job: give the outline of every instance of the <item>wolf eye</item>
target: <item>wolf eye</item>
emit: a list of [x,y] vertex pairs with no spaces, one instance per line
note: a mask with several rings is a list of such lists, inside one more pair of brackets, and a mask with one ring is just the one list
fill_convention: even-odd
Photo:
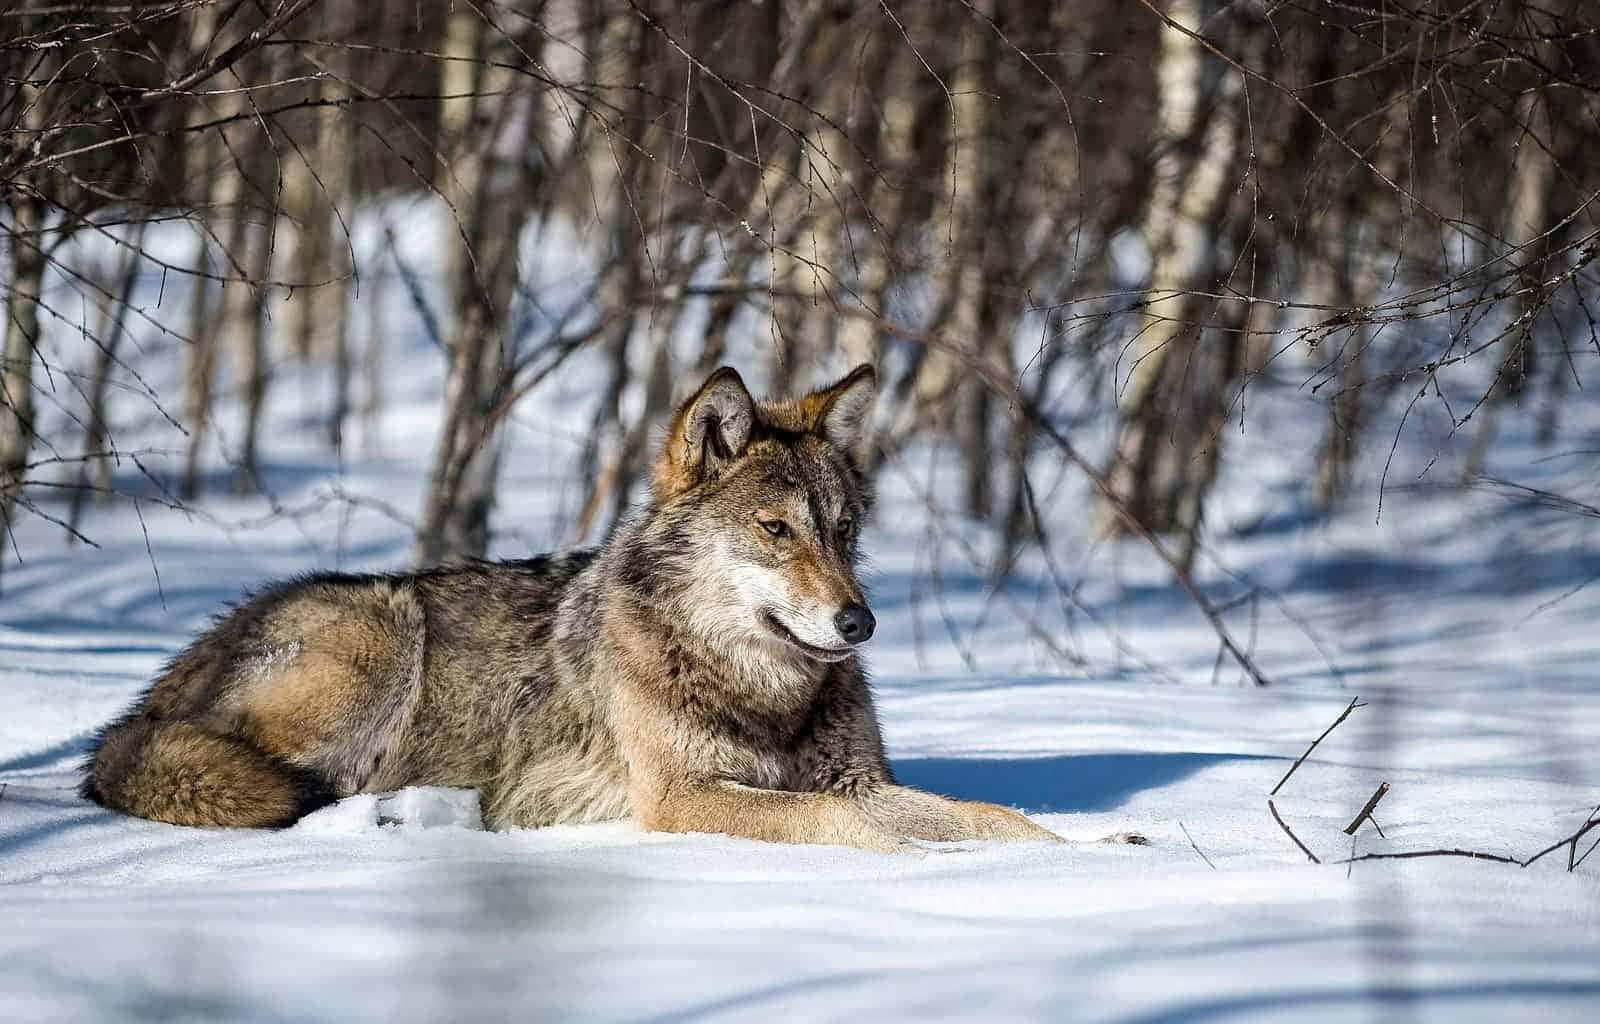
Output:
[[783,520],[760,520],[761,526],[771,535],[776,538],[780,538],[784,536],[788,533],[788,526]]
[[849,517],[844,517],[838,522],[837,529],[838,533],[842,536],[849,537],[854,531],[855,524],[853,519]]

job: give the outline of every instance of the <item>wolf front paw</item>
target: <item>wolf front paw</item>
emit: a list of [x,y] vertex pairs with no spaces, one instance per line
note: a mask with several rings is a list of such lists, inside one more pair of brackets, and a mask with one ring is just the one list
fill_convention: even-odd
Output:
[[1150,840],[1142,834],[1135,832],[1119,832],[1101,838],[1096,842],[1111,844],[1140,845],[1150,845]]
[[975,803],[969,805],[969,818],[974,833],[973,838],[1008,841],[1033,841],[1064,842],[1063,838],[1034,823],[1023,815],[1009,808],[992,804]]
[[839,844],[870,852],[894,855],[924,856],[930,852],[928,848],[910,839],[875,830],[855,833],[840,840]]

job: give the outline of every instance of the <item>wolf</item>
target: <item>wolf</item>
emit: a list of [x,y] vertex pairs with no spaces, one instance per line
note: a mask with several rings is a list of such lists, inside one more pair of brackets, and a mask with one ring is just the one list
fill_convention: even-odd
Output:
[[717,833],[783,843],[834,844],[881,852],[905,851],[920,841],[1059,839],[1007,806],[951,799],[897,784],[887,761],[861,651],[876,629],[858,573],[861,529],[874,505],[864,452],[877,378],[865,364],[829,387],[788,401],[756,401],[733,368],[719,368],[673,413],[654,460],[647,503],[598,549],[389,575],[318,574],[267,587],[231,609],[169,663],[131,709],[100,732],[85,765],[82,795],[111,809],[178,825],[282,827],[334,799],[414,785],[477,787],[488,827],[499,829],[630,818],[646,831]]

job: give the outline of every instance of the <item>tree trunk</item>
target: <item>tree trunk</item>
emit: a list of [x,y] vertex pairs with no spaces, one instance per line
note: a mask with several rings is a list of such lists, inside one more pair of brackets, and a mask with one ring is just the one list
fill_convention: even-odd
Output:
[[12,531],[14,507],[23,485],[29,453],[34,440],[33,367],[39,332],[38,305],[46,263],[41,234],[45,209],[43,201],[20,191],[13,193],[10,203],[11,221],[11,272],[7,287],[6,319],[4,329],[4,365],[0,367],[0,400],[5,406],[0,412],[0,556],[15,543]]
[[209,435],[215,358],[211,282],[208,277],[211,265],[209,230],[202,224],[197,226],[197,243],[194,253],[194,274],[190,299],[189,334],[183,369],[183,415],[188,432],[179,495],[190,500],[199,493],[199,469],[202,450]]
[[246,281],[228,283],[224,291],[221,328],[234,354],[233,374],[243,407],[242,436],[234,480],[235,493],[252,494],[259,486],[259,449],[260,429],[271,372],[268,360],[268,321],[264,307],[268,297],[272,258],[273,224],[266,223],[248,226],[243,241],[245,252],[241,255]]
[[[1524,128],[1510,182],[1508,221],[1504,234],[1510,248],[1526,248],[1512,257],[1519,271],[1519,284],[1530,285],[1536,281],[1550,246],[1541,237],[1550,227],[1550,199],[1556,168],[1547,146],[1555,144],[1555,123],[1549,115],[1549,101],[1540,89],[1526,93],[1518,104],[1517,121]],[[1458,478],[1463,487],[1483,471],[1502,405],[1518,400],[1534,367],[1534,327],[1542,305],[1521,291],[1511,299],[1512,324],[1496,374],[1480,413],[1480,421]],[[1546,112],[1544,145],[1532,135],[1541,105]],[[1535,300],[1543,293],[1535,290]]]
[[742,239],[738,248],[731,254],[725,266],[724,279],[730,288],[726,293],[715,296],[710,303],[700,352],[691,375],[697,380],[705,378],[722,363],[726,349],[728,332],[749,297],[745,289],[751,282],[751,273],[760,249],[748,239]]
[[[582,542],[614,485],[615,455],[624,438],[621,402],[629,377],[629,347],[639,318],[635,310],[643,283],[641,217],[638,193],[640,177],[639,155],[644,131],[643,90],[629,91],[613,143],[602,148],[604,162],[594,169],[593,176],[610,182],[608,207],[605,212],[608,257],[596,295],[597,314],[610,320],[597,342],[608,373],[597,412],[598,418],[581,454],[580,483],[585,505],[574,525],[573,542]],[[626,64],[616,71],[624,83],[638,83],[643,77],[646,43],[643,26],[634,19],[622,19],[607,25],[601,33],[590,62],[600,76],[612,53],[626,53]]]
[[[1348,326],[1342,346],[1323,358],[1337,359],[1338,367],[1333,384],[1334,392],[1329,401],[1329,419],[1318,449],[1312,499],[1317,508],[1329,511],[1347,488],[1352,471],[1365,406],[1361,392],[1365,371],[1364,350],[1370,339],[1370,328],[1359,321]],[[1375,300],[1379,284],[1375,255],[1370,244],[1363,244],[1360,211],[1346,208],[1339,218],[1331,218],[1328,226],[1340,250],[1335,266],[1329,304],[1341,309],[1363,309]],[[1319,348],[1332,349],[1325,335]]]
[[[931,243],[942,260],[936,271],[938,295],[931,321],[941,335],[976,347],[980,342],[980,317],[988,284],[987,267],[980,256],[987,212],[983,209],[985,158],[985,143],[993,100],[985,91],[991,29],[975,20],[963,24],[963,34],[950,84],[951,123],[946,140],[945,174],[938,179],[951,190],[947,197],[936,202]],[[962,381],[962,361],[954,352],[926,347],[919,354],[907,385],[909,393],[897,412],[891,443],[894,448],[922,429],[946,434],[956,425],[957,390]],[[981,17],[993,17],[994,0],[985,0],[974,8]]]
[[680,302],[655,311],[656,321],[649,330],[650,344],[644,403],[639,413],[606,462],[578,518],[574,533],[580,537],[589,536],[603,506],[608,509],[608,531],[615,528],[627,511],[633,486],[644,470],[652,426],[663,418],[670,408],[673,397],[673,381],[670,339],[684,307]]
[[382,408],[383,340],[386,326],[385,305],[388,289],[386,275],[380,271],[371,275],[367,283],[369,294],[367,301],[368,319],[365,344],[363,350],[363,374],[364,387],[361,410],[363,454],[368,457],[376,456],[380,450],[380,421]]
[[86,413],[82,460],[78,465],[68,513],[68,542],[75,540],[85,502],[91,492],[97,494],[97,501],[104,501],[111,483],[110,462],[104,451],[110,438],[105,409],[105,404],[111,373],[125,328],[127,314],[140,268],[144,238],[148,222],[140,220],[121,258],[113,293],[103,318],[95,353]]
[[[900,59],[899,41],[886,32],[876,40],[870,75],[870,94],[882,97],[882,123],[875,122],[862,146],[872,155],[878,177],[864,164],[857,173],[863,206],[860,216],[854,218],[849,246],[856,269],[854,284],[856,303],[865,313],[884,316],[890,287],[895,280],[907,203],[904,199],[908,183],[904,179],[913,168],[913,134],[916,118],[914,62]],[[880,325],[868,316],[846,316],[838,326],[836,339],[844,370],[865,362],[879,367],[885,337]],[[898,181],[882,180],[892,174]]]
[[[1327,513],[1348,489],[1367,410],[1373,403],[1362,391],[1366,386],[1366,348],[1373,338],[1371,326],[1358,320],[1349,325],[1342,345],[1335,350],[1324,333],[1315,356],[1338,363],[1328,410],[1328,421],[1317,454],[1312,497],[1315,506]],[[1333,250],[1317,265],[1326,269],[1327,280],[1308,289],[1332,307],[1345,310],[1363,310],[1377,302],[1382,284],[1378,240],[1385,229],[1369,196],[1351,190],[1330,212],[1322,232]],[[1376,166],[1391,180],[1397,180],[1409,152],[1411,107],[1399,102],[1393,106],[1375,157]],[[1396,217],[1397,228],[1404,213]]]
[[[332,334],[335,391],[327,425],[330,446],[336,455],[342,455],[346,423],[350,415],[354,358],[352,348],[352,300],[355,269],[347,231],[355,212],[350,185],[354,175],[355,119],[335,113],[323,127],[319,147],[321,165],[327,178],[331,214],[338,213],[337,221],[341,226],[339,238],[350,261],[347,267],[345,257],[329,259],[329,267],[339,265],[333,281],[326,286],[328,314],[333,317]],[[330,80],[323,85],[326,94],[336,88]]]
[[282,218],[279,237],[283,239],[285,277],[292,288],[284,303],[284,334],[288,350],[298,361],[309,362],[314,356],[325,354],[330,333],[329,256],[331,245],[330,197],[327,193],[325,169],[318,165],[323,136],[333,129],[320,115],[310,118],[297,146],[287,146],[282,157],[284,182],[281,199],[286,216]]
[[[229,194],[217,194],[231,187],[231,157],[225,144],[224,128],[191,134],[189,144],[184,147],[186,168],[185,181],[197,183],[202,211],[190,217],[196,234],[191,285],[188,343],[184,359],[182,408],[188,434],[179,488],[180,497],[193,498],[199,491],[199,466],[203,447],[209,435],[215,356],[211,271],[215,214]],[[187,45],[190,54],[203,54],[216,43],[216,8],[208,6],[197,9]],[[190,123],[204,120],[216,112],[202,101],[191,108]],[[239,102],[235,94],[221,104],[231,112]]]
[[420,567],[485,556],[499,463],[499,442],[490,420],[503,391],[509,360],[505,324],[515,286],[517,245],[530,208],[524,175],[516,168],[519,147],[508,136],[508,127],[519,122],[509,96],[513,72],[483,62],[502,33],[480,11],[463,5],[449,17],[445,51],[457,59],[444,62],[442,72],[443,105],[441,131],[451,160],[438,169],[437,187],[460,217],[458,243],[451,248],[449,271],[454,313],[441,428],[434,452],[416,536],[414,559]]
[[[1202,445],[1216,441],[1205,434],[1206,412],[1191,403],[1191,393],[1198,384],[1202,406],[1227,400],[1214,392],[1219,380],[1213,374],[1191,379],[1203,321],[1238,314],[1190,292],[1212,290],[1217,272],[1215,253],[1244,151],[1247,129],[1243,113],[1243,82],[1238,72],[1224,71],[1208,115],[1202,112],[1206,65],[1199,42],[1173,28],[1163,27],[1158,71],[1159,107],[1157,144],[1160,150],[1143,232],[1152,261],[1148,287],[1150,294],[1120,397],[1121,423],[1116,448],[1107,475],[1111,491],[1145,527],[1158,533],[1181,528],[1197,514],[1185,515],[1181,508],[1208,474],[1194,465]],[[1198,31],[1201,6],[1192,0],[1174,0],[1167,13],[1175,22]],[[1101,522],[1115,532],[1125,528],[1116,513],[1102,500]],[[1263,33],[1255,26],[1248,33],[1244,62],[1250,65]],[[1220,351],[1198,354],[1237,368],[1235,353]],[[1217,332],[1217,345],[1225,349],[1238,343],[1237,335]]]

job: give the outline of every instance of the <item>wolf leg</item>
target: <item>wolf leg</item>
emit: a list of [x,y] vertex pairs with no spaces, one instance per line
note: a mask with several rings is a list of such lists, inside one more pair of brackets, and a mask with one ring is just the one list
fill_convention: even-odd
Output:
[[682,788],[673,787],[640,816],[640,823],[647,829],[680,833],[695,832],[719,833],[774,842],[843,845],[880,852],[907,852],[916,848],[878,823],[855,802],[834,794],[767,790],[727,782]]
[[310,773],[295,768],[239,739],[213,733],[185,720],[165,721],[142,716],[110,726],[98,744],[82,787],[83,795],[105,806],[148,819],[189,826],[283,827],[331,800],[333,795]]
[[405,755],[404,735],[422,693],[425,615],[413,588],[386,580],[367,585],[314,587],[277,608],[264,626],[271,658],[237,669],[242,677],[231,707],[218,712],[219,731],[234,733],[269,755],[314,770],[341,797],[361,792],[395,789],[414,782],[447,782],[451,780],[415,777]]
[[932,841],[952,841],[972,839],[986,839],[1016,841],[1063,841],[1060,837],[1037,825],[1016,811],[996,804],[951,799],[909,787],[888,785],[876,787],[858,797],[867,814],[887,830],[901,836]]

